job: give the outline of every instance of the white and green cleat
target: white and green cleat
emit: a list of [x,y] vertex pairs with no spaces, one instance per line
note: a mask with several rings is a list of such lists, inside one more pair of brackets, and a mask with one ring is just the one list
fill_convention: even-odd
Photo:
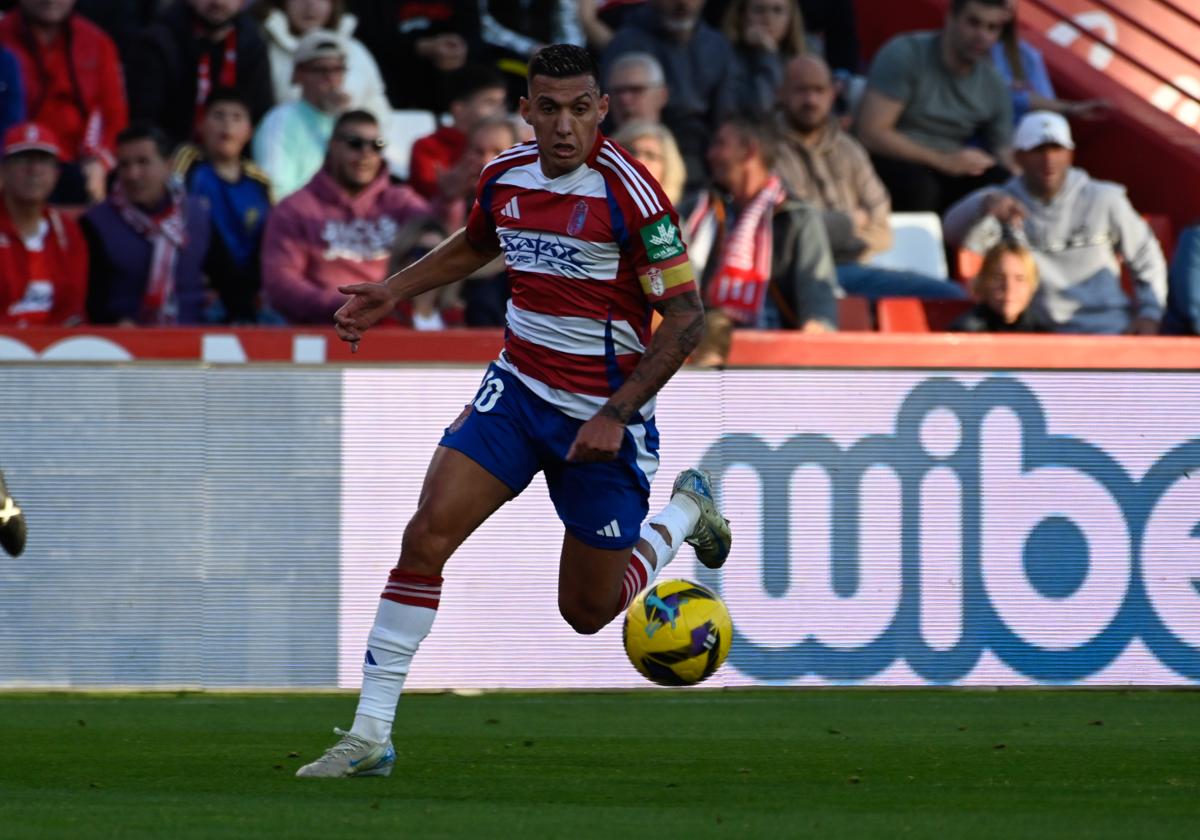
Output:
[[334,732],[342,738],[318,759],[300,768],[296,773],[297,778],[337,778],[357,776],[389,776],[394,765],[396,754],[392,743],[378,743],[370,741],[335,727]]
[[700,517],[694,529],[686,538],[686,542],[692,545],[700,562],[709,569],[719,569],[725,562],[731,549],[731,529],[728,521],[717,508],[712,490],[710,477],[701,470],[690,468],[679,473],[673,486],[672,495],[683,493],[696,503],[700,510]]

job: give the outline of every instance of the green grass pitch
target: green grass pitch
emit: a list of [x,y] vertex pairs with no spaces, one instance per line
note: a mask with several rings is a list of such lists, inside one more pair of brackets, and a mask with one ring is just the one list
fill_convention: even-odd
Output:
[[333,742],[332,725],[349,725],[355,699],[344,695],[0,694],[0,837],[31,837],[455,837],[608,838],[787,837],[1087,838],[1200,837],[1200,693],[1185,691],[933,691],[819,690],[683,691],[587,694],[408,695],[403,699],[396,743],[400,756],[391,778],[298,780],[293,771]]

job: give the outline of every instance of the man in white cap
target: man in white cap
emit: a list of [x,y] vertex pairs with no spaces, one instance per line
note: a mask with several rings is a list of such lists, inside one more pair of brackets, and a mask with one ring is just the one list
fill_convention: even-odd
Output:
[[[1148,225],[1131,204],[1122,185],[1092,179],[1087,172],[1074,167],[1074,144],[1068,122],[1060,114],[1039,110],[1026,115],[1017,127],[1013,144],[1023,173],[999,187],[976,190],[949,209],[943,224],[948,245],[982,253],[1005,237],[1016,239],[1032,249],[1039,268],[1040,286],[1031,311],[1039,325],[1057,332],[1100,334],[1156,334],[1163,312],[1167,286],[1167,269],[1161,247]],[[1133,301],[1122,290],[1120,257],[1128,268],[1133,281]]]
[[347,64],[347,51],[343,39],[336,32],[320,29],[310,32],[301,39],[294,54],[294,79],[301,89],[301,98],[277,105],[266,114],[253,139],[253,158],[270,178],[275,198],[280,200],[301,188],[321,169],[336,118],[348,105],[349,99],[344,89]]

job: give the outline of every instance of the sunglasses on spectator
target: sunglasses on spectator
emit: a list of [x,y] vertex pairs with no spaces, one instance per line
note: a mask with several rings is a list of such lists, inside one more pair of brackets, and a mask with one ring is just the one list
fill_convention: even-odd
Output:
[[387,147],[387,142],[383,137],[368,138],[356,135],[344,135],[338,135],[337,139],[349,147],[353,151],[360,152],[368,148],[377,152],[381,152]]

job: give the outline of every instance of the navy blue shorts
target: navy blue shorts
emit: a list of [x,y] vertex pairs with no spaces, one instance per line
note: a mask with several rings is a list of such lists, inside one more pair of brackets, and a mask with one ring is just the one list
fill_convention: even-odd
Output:
[[539,470],[544,472],[551,499],[566,529],[585,544],[602,549],[622,549],[634,546],[648,511],[650,483],[658,464],[658,433],[652,419],[629,426],[617,458],[610,462],[578,463],[565,461],[567,452],[584,421],[568,416],[533,393],[515,376],[493,364],[488,369],[476,397],[445,432],[439,444],[464,453],[518,494],[524,490]]

